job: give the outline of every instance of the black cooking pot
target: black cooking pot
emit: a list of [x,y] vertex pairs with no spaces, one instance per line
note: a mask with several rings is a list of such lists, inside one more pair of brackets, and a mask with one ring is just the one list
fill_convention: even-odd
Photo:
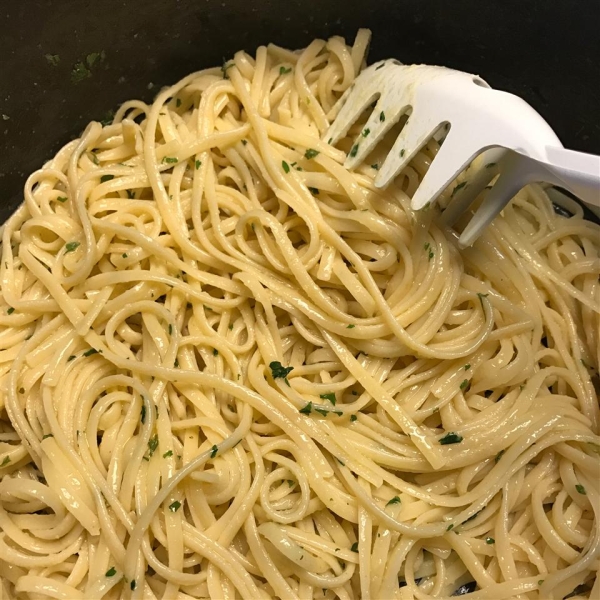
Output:
[[600,2],[596,0],[496,0],[321,0],[317,2],[289,0],[0,0],[0,222],[4,221],[22,200],[23,181],[63,144],[78,135],[90,119],[101,119],[121,102],[131,98],[151,99],[159,88],[194,70],[219,64],[239,49],[254,50],[258,45],[270,42],[292,48],[303,47],[313,38],[340,34],[351,40],[359,27],[370,27],[374,33],[369,61],[393,56],[403,61],[441,64],[480,74],[493,86],[520,94],[548,120],[567,147],[600,154],[599,80],[596,62],[600,55]]

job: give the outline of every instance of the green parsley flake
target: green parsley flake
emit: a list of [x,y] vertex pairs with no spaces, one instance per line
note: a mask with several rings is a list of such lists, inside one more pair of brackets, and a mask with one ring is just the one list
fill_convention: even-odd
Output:
[[397,504],[400,504],[401,502],[401,498],[400,500],[399,496],[395,496],[387,502],[386,506]]
[[130,584],[130,588],[133,592],[136,589],[137,585],[135,580],[132,580]]
[[69,253],[74,251],[80,246],[80,242],[72,241],[74,242],[70,242],[65,245],[66,250],[65,253]]
[[311,159],[315,158],[320,152],[320,151],[310,148],[308,149],[307,149],[304,156],[305,156],[305,158],[310,160]]
[[320,397],[321,399],[328,400],[331,404],[335,406],[336,402],[336,400],[335,393],[332,392],[330,393],[321,394]]
[[495,463],[498,463],[500,459],[501,459],[505,452],[505,449],[504,449],[499,452],[498,453],[495,458]]
[[71,72],[71,79],[72,83],[77,84],[92,76],[91,72],[86,66],[83,62],[79,61],[74,66]]
[[282,167],[284,171],[286,174],[290,172],[290,168],[289,164],[285,161],[282,161]]
[[462,390],[466,389],[469,383],[468,379],[466,379],[462,381],[460,385],[460,389]]
[[216,348],[214,349],[213,350],[213,356],[218,356],[219,352]]
[[358,144],[355,144],[352,148],[349,154],[350,157],[355,157],[357,154],[359,146]]
[[233,66],[233,63],[228,64],[226,61],[221,67],[221,71],[222,73],[223,79],[229,79],[229,74],[228,76],[227,70]]
[[466,519],[462,524],[465,524],[477,518],[477,516],[481,513],[481,509],[480,511],[478,511],[474,514]]
[[471,366],[470,364],[466,364],[465,366],[464,364],[464,370],[468,370],[472,367]]
[[174,164],[178,162],[178,159],[175,157],[169,157],[165,156],[162,160],[163,163]]
[[169,510],[172,512],[177,512],[181,506],[181,502],[177,501],[175,501],[169,505]]
[[308,415],[311,413],[312,409],[312,402],[308,402],[303,408],[298,411],[303,414]]
[[294,368],[295,367],[283,367],[279,361],[272,361],[269,365],[274,379],[281,378],[285,379]]
[[351,422],[355,422],[357,419],[357,415],[353,414],[352,414],[350,418]]
[[86,58],[86,62],[88,66],[90,68],[94,66],[97,62],[101,62],[104,60],[105,56],[105,51],[100,51],[102,52],[93,52],[87,55]]
[[218,452],[218,447],[217,445],[213,445],[211,449],[210,456],[210,458],[215,458]]
[[447,527],[446,531],[450,531],[454,528],[454,524],[451,524]]
[[163,454],[163,458],[167,458],[173,456],[173,451],[171,450],[169,450]]
[[109,109],[104,115],[103,119],[99,120],[103,127],[104,126],[110,125],[113,121],[114,117],[114,111],[110,110]]
[[481,293],[477,293],[477,295],[480,301],[483,310],[484,307],[483,298],[487,298],[489,294],[487,293],[485,294]]
[[580,484],[576,484],[576,486],[575,487],[578,493],[583,495],[587,495],[587,492],[584,486]]
[[452,432],[449,432],[438,441],[442,445],[446,445],[455,444],[459,443],[463,441],[463,437],[456,433]]
[[466,181],[456,185],[451,194],[451,198],[452,197],[461,189],[465,188],[467,184],[467,182]]
[[382,111],[381,110],[379,117],[379,121],[381,122],[385,122],[386,116],[385,118],[385,113]]
[[369,128],[365,128],[362,132],[362,136],[365,137],[366,137],[370,134],[370,130]]
[[289,73],[292,71],[292,67],[285,68],[287,67],[283,66],[280,66],[279,73],[280,75],[284,75]]
[[11,461],[10,455],[9,457],[7,454],[0,465],[0,468],[5,466],[9,464]]
[[63,203],[67,201],[68,199],[68,198],[64,196],[60,196],[56,199],[60,202]]
[[371,167],[372,168],[375,170],[379,170],[380,167],[379,166],[376,162],[375,164],[372,164]]
[[142,424],[146,423],[145,422],[146,416],[146,408],[145,404],[142,404],[140,418]]
[[196,160],[195,163],[195,169],[198,170],[201,166],[202,162],[200,160]]
[[102,183],[113,180],[115,176],[112,174],[101,175],[100,182]]
[[403,157],[405,153],[405,149],[402,149],[399,154],[401,158],[402,157]]
[[349,324],[347,327],[347,329],[351,329],[355,328],[355,325],[353,324]]
[[358,552],[358,542],[354,542],[351,547],[351,551],[356,552]]
[[153,456],[154,453],[158,447],[159,444],[158,435],[154,435],[148,442],[149,454],[149,456]]
[[117,572],[115,567],[114,566],[110,568],[105,574],[106,577],[113,577]]
[[7,314],[10,315],[15,311],[14,307],[11,307],[7,310]]
[[485,540],[486,544],[491,545],[495,543],[495,539],[491,537],[487,537]]
[[97,354],[99,351],[97,349],[91,348],[82,354],[84,357],[88,357],[92,355]]
[[58,66],[60,62],[60,56],[57,54],[45,54],[45,58],[48,63],[49,64],[54,67]]

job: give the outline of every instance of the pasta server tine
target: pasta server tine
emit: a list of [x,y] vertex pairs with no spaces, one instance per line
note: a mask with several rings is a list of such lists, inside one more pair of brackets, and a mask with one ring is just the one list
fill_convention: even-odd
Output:
[[444,142],[412,198],[411,207],[418,211],[433,202],[475,157],[485,152],[481,166],[468,183],[457,184],[442,219],[451,226],[494,178],[498,177],[458,239],[461,246],[470,245],[519,190],[528,183],[544,182],[566,188],[600,214],[600,157],[565,149],[552,129],[540,115],[522,99],[509,93],[493,89],[478,76],[442,67],[423,65],[404,65],[394,60],[384,60],[366,68],[339,101],[340,111],[323,139],[333,144],[342,139],[362,113],[376,100],[375,106],[364,128],[355,141],[344,165],[351,170],[360,164],[394,124],[406,114],[407,120],[375,179],[376,187],[385,187],[432,137]]

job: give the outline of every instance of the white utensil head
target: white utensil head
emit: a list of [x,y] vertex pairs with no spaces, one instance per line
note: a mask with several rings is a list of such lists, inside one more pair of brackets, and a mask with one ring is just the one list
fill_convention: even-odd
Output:
[[519,97],[494,89],[478,76],[442,67],[423,65],[405,65],[392,60],[385,60],[370,66],[359,75],[353,86],[341,100],[343,107],[324,138],[333,144],[347,134],[348,130],[370,104],[377,102],[364,128],[352,147],[345,164],[350,169],[359,164],[390,129],[404,115],[410,115],[399,136],[380,169],[375,181],[376,187],[385,187],[432,137],[448,131],[442,147],[412,199],[412,207],[417,210],[434,201],[455,177],[482,151],[497,146],[515,150],[527,156],[544,160],[547,146],[560,146],[559,140],[543,118]]

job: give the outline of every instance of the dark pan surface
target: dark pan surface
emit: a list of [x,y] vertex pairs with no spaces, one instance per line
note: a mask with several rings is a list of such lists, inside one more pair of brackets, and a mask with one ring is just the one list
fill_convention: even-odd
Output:
[[598,115],[600,81],[598,76],[600,5],[599,0],[559,1],[505,0],[492,2],[484,0],[319,0],[111,0],[0,0],[0,223],[21,203],[25,176],[41,166],[61,145],[79,134],[90,119],[102,119],[109,110],[128,98],[151,99],[160,86],[173,82],[193,70],[221,63],[239,49],[253,50],[259,45],[271,41],[291,48],[305,46],[312,38],[340,34],[351,40],[359,26],[374,30],[370,61],[392,56],[406,62],[442,64],[483,75],[492,85],[521,95],[551,123],[566,146],[591,152],[600,152],[600,126]]

